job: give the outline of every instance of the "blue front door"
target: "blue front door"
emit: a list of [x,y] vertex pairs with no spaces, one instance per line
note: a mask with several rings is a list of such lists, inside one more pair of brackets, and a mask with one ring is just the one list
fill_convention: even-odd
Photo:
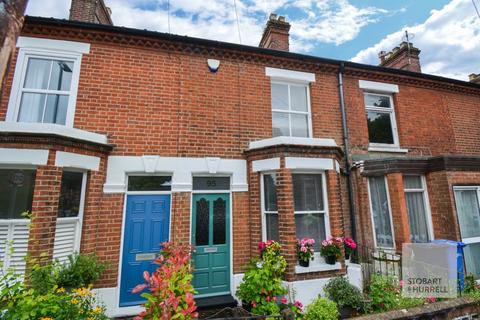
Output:
[[144,270],[151,272],[155,270],[157,265],[152,262],[161,249],[160,243],[169,240],[170,200],[170,195],[127,195],[125,223],[120,293],[120,306],[129,306],[142,304],[145,300],[138,294],[132,294],[131,290],[137,285],[144,282],[143,277]]

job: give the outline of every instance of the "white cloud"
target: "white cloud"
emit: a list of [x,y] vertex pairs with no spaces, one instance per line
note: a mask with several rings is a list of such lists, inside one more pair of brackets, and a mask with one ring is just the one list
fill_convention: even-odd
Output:
[[468,74],[480,72],[480,20],[475,12],[471,0],[453,0],[439,10],[432,10],[430,16],[424,23],[406,27],[399,31],[388,35],[375,45],[361,51],[351,59],[352,61],[373,64],[378,64],[378,53],[383,50],[388,51],[400,43],[405,29],[414,34],[413,44],[422,50],[420,57],[423,72],[464,80],[468,80]]
[[[279,11],[294,12],[294,16],[286,18],[292,23],[291,34],[291,51],[310,52],[318,43],[330,43],[339,45],[355,38],[363,27],[378,20],[387,13],[385,10],[373,7],[360,8],[350,4],[348,0],[236,0],[242,43],[257,46],[269,13]],[[232,0],[170,0],[170,24],[172,33],[232,42],[239,42],[236,18]],[[112,17],[115,25],[166,32],[168,31],[167,0],[105,0],[113,13]],[[26,14],[67,18],[70,0],[31,0]]]

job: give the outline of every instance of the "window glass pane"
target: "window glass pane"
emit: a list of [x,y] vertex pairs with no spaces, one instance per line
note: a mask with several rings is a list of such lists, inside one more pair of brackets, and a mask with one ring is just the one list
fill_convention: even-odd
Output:
[[311,238],[315,239],[315,243],[314,247],[315,251],[319,250],[321,241],[326,239],[324,217],[324,213],[312,213],[310,214],[295,214],[296,236],[298,239],[305,238]]
[[393,248],[393,239],[389,209],[388,204],[387,193],[385,181],[383,175],[378,177],[369,177],[370,193],[373,219],[376,236],[377,246],[380,247]]
[[289,116],[287,113],[283,113],[273,112],[272,115],[272,122],[273,136],[290,136],[289,127]]
[[276,109],[287,110],[289,109],[288,98],[288,85],[272,83],[271,86],[271,97],[272,109]]
[[47,89],[48,85],[48,79],[49,79],[52,60],[43,59],[35,58],[29,58],[28,61],[27,68],[24,85],[24,88],[37,89]]
[[58,217],[74,217],[78,216],[80,208],[82,187],[83,173],[79,172],[68,172],[64,171],[62,175],[61,189],[59,201],[58,212]]
[[264,205],[265,211],[277,211],[277,206],[276,185],[276,178],[275,174],[265,174],[264,176],[263,174],[264,192]]
[[21,213],[27,211],[31,211],[32,207],[33,193],[35,181],[35,170],[30,170],[0,169],[0,219],[22,219]]
[[384,113],[372,111],[367,111],[367,121],[368,125],[369,139],[370,143],[376,143],[393,144],[394,142],[392,129],[390,117],[390,113]]
[[387,96],[382,96],[371,94],[365,94],[365,105],[368,107],[373,107],[390,108],[390,98]]
[[128,191],[171,191],[171,176],[129,176],[128,181]]
[[480,237],[480,210],[477,195],[476,188],[471,190],[455,190],[455,197],[458,216],[462,238]]
[[427,222],[427,218],[425,209],[424,196],[423,192],[406,192],[405,194],[409,219],[411,238],[412,242],[417,243],[422,243],[429,242],[428,227]]
[[227,243],[226,242],[226,201],[221,198],[217,198],[213,203],[213,245],[223,244]]
[[196,203],[196,217],[195,224],[196,228],[195,229],[195,244],[193,244],[197,246],[208,245],[209,243],[209,202],[204,198],[200,198]]
[[42,122],[43,114],[45,104],[46,94],[28,93],[23,93],[20,104],[20,108],[18,118],[18,122]]
[[403,176],[404,186],[405,189],[423,189],[422,181],[421,176],[408,175],[404,175],[406,176]]
[[293,174],[292,177],[293,181],[294,203],[295,211],[323,211],[324,209],[322,187],[322,176],[319,174]]
[[278,214],[274,213],[267,213],[266,215],[265,213],[266,221],[266,234],[267,240],[272,240],[279,241],[278,220]]
[[471,243],[473,244],[469,244],[464,248],[464,252],[466,267],[466,271],[474,275],[476,279],[480,279],[480,243]]
[[229,190],[230,188],[230,178],[228,177],[193,177],[193,189],[196,190]]
[[307,102],[307,87],[305,86],[301,86],[291,85],[290,87],[291,103],[291,109],[297,111],[302,111],[306,112],[308,111]]
[[55,95],[49,94],[47,97],[47,101],[43,123],[48,123],[65,124],[67,110],[68,104],[68,95]]
[[54,90],[69,91],[71,82],[73,66],[73,62],[54,60],[52,66],[52,72],[49,87],[49,89]]
[[301,114],[295,114],[291,113],[292,121],[292,136],[297,137],[307,137],[309,136],[308,131],[308,117],[305,113],[305,115]]

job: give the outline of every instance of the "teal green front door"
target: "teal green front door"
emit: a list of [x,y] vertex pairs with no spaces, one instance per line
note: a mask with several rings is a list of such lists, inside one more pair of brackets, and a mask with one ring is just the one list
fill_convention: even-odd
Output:
[[198,296],[207,296],[220,295],[230,293],[230,211],[229,194],[193,194],[192,217],[192,243],[195,247],[195,251],[193,257],[194,270],[193,277],[193,284]]

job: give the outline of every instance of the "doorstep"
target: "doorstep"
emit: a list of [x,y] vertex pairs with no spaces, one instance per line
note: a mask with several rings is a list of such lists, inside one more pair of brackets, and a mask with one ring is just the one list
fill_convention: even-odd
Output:
[[225,295],[215,296],[209,297],[195,298],[195,301],[197,306],[197,310],[218,309],[230,307],[232,308],[237,306],[238,304],[236,300],[229,294]]

